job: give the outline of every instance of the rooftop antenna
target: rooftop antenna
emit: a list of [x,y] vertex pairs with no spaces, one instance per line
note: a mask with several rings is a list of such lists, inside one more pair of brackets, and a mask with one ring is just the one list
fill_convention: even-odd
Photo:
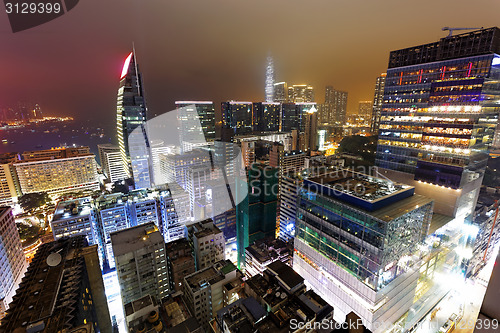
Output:
[[453,31],[458,30],[478,30],[483,29],[483,27],[475,28],[470,28],[450,27],[444,27],[443,26],[442,31],[449,31],[449,35],[445,37],[447,38],[451,38],[453,33]]

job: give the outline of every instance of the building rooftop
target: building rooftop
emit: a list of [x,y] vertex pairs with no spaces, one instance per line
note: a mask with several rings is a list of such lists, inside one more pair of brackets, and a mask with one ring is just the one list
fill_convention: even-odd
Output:
[[269,238],[265,238],[256,241],[251,245],[245,249],[251,256],[261,263],[265,263],[269,261],[280,257],[280,253],[284,255],[289,254],[289,251],[286,243],[279,239]]
[[280,261],[275,261],[267,266],[267,270],[268,270],[275,276],[282,286],[286,288],[288,292],[296,288],[304,283],[304,278],[302,277],[289,266],[284,263]]
[[80,198],[72,200],[63,201],[59,202],[56,208],[53,216],[52,221],[57,221],[66,219],[71,218],[75,218],[91,214],[92,210],[91,201],[91,197],[83,197],[85,198]]
[[304,180],[304,188],[312,192],[320,193],[351,205],[371,212],[382,208],[410,197],[414,194],[414,187],[408,185],[392,182],[389,180],[374,177],[345,169],[339,169],[329,173],[309,178]]
[[192,292],[196,292],[202,288],[206,287],[208,285],[212,285],[225,279],[225,275],[237,269],[235,265],[229,260],[223,260],[216,262],[213,266],[200,270],[185,277],[187,283],[192,291]]
[[123,230],[113,232],[110,234],[114,255],[119,256],[131,252],[136,251],[146,246],[149,246],[164,242],[163,237],[154,223],[151,222]]

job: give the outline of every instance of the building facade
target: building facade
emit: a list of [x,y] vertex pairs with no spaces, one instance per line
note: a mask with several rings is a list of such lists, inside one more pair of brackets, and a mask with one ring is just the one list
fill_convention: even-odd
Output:
[[496,83],[500,74],[500,29],[490,28],[445,38],[437,42],[390,52],[380,123],[376,162],[384,176],[415,186],[417,192],[435,199],[435,212],[453,217],[470,215],[474,208],[488,158],[488,149],[492,142],[498,122],[500,91]]
[[379,129],[381,113],[383,101],[384,91],[385,87],[386,73],[382,73],[376,80],[374,92],[374,96],[372,113],[371,122],[371,127],[370,129],[372,133],[377,134]]
[[400,318],[412,305],[419,276],[419,264],[411,256],[425,237],[429,229],[433,204],[432,200],[414,193],[414,188],[407,185],[396,184],[386,180],[351,172],[335,174],[328,174],[305,179],[299,194],[295,226],[294,255],[293,261],[294,269],[310,283],[313,289],[335,308],[335,320],[342,320],[345,315],[353,311],[361,317],[363,324],[377,332],[375,323],[393,322]]

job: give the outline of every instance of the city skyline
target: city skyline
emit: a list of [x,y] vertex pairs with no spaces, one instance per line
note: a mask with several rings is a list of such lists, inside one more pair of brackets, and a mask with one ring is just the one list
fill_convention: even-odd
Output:
[[[11,84],[0,97],[2,104],[13,104],[20,100],[37,100],[48,114],[77,116],[81,118],[104,115],[105,124],[113,122],[114,101],[111,96],[115,93],[121,65],[134,41],[141,61],[145,87],[152,116],[174,109],[174,101],[182,99],[211,100],[217,103],[228,100],[242,100],[263,101],[266,54],[271,53],[274,59],[276,81],[311,84],[317,92],[317,102],[321,103],[325,85],[331,85],[336,89],[349,92],[348,113],[356,112],[358,101],[372,99],[374,79],[387,68],[388,50],[402,48],[447,36],[441,29],[445,26],[488,27],[498,25],[493,17],[495,2],[487,1],[478,9],[480,20],[468,17],[465,0],[462,7],[455,1],[452,7],[464,9],[449,11],[445,10],[451,2],[433,3],[434,9],[426,14],[427,26],[416,25],[419,17],[406,14],[431,5],[430,1],[398,8],[391,1],[367,5],[360,10],[356,5],[345,4],[342,10],[338,4],[321,1],[312,6],[300,3],[265,15],[275,18],[265,30],[237,17],[242,15],[247,18],[260,14],[264,3],[254,1],[251,6],[244,4],[200,3],[195,8],[186,4],[155,5],[139,8],[136,4],[117,6],[116,2],[99,4],[103,19],[97,18],[92,25],[85,25],[89,13],[98,5],[90,1],[80,5],[63,18],[24,32],[2,36],[6,46],[0,54],[0,60],[16,70],[6,70],[6,78]],[[301,22],[305,12],[316,19],[308,20],[309,24],[288,24],[287,34],[278,28],[285,18],[290,22]],[[391,24],[375,24],[374,20],[386,14],[391,12]],[[190,26],[179,33],[180,18],[192,17]],[[134,22],[123,26],[118,35],[113,19]],[[39,85],[49,74],[52,78],[52,85]],[[297,52],[297,45],[303,45],[312,51]],[[220,18],[236,11],[238,15],[230,16],[224,24]],[[10,29],[6,21],[0,27],[5,33]],[[350,34],[339,32],[350,26]],[[217,24],[206,24],[213,20]]]

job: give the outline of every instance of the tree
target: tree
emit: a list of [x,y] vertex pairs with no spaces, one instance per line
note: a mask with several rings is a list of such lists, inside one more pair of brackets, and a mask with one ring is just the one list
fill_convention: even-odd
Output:
[[50,198],[46,192],[35,192],[37,193],[32,193],[26,194],[20,197],[18,201],[22,209],[26,212],[35,210],[47,204],[51,203],[51,199]]

